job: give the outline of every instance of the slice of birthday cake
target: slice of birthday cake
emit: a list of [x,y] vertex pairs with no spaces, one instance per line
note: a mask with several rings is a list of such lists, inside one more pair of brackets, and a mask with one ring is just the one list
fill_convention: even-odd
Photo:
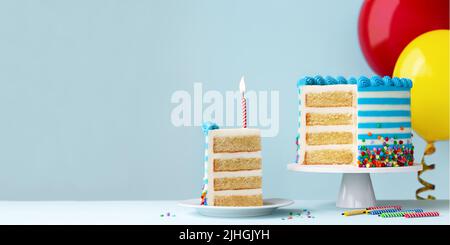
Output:
[[229,129],[220,129],[215,123],[204,123],[202,127],[205,135],[205,154],[204,165],[205,171],[201,202],[202,205],[222,206],[259,206],[263,205],[262,190],[262,173],[261,142],[260,131],[257,129],[241,128]]
[[369,78],[362,76],[358,78],[330,77],[315,76],[301,78],[297,84],[299,100],[299,109],[297,143],[297,163],[309,165],[352,165],[362,167],[388,167],[409,166],[413,164],[413,150],[411,128],[410,93],[412,85],[411,80],[405,78],[375,77]]

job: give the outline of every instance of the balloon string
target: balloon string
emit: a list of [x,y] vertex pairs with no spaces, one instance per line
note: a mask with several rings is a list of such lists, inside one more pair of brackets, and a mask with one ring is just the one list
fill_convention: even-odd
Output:
[[416,199],[419,200],[433,200],[437,199],[432,195],[428,195],[427,198],[426,198],[419,196],[419,194],[426,191],[433,190],[435,189],[435,185],[428,182],[424,180],[420,177],[423,173],[429,170],[433,170],[435,168],[435,164],[433,164],[427,165],[425,161],[425,156],[428,156],[432,154],[436,151],[436,149],[433,143],[434,142],[428,143],[425,149],[424,154],[421,161],[422,169],[422,170],[418,172],[418,182],[424,186],[416,190]]

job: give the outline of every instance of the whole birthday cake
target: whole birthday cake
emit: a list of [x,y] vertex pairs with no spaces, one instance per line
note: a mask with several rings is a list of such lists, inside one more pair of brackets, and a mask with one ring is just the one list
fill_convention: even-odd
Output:
[[259,206],[263,205],[262,190],[262,171],[261,144],[260,129],[255,129],[243,128],[219,129],[217,124],[208,122],[203,124],[202,128],[205,136],[204,179],[201,200],[201,205],[222,206]]
[[308,165],[352,165],[362,167],[392,167],[409,166],[413,164],[413,158],[414,148],[412,144],[410,101],[411,80],[404,78],[380,77],[376,76],[369,78],[362,76],[358,78],[330,77],[315,76],[301,78],[297,84],[299,100],[299,106],[298,129],[296,141],[297,147],[297,163]]

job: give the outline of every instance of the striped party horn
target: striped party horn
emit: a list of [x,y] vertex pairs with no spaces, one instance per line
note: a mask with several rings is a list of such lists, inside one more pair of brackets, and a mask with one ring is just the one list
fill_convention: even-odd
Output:
[[400,210],[401,208],[401,206],[399,205],[388,205],[386,206],[375,206],[366,208],[366,210],[372,210],[387,209],[396,209]]
[[392,208],[388,209],[371,210],[367,211],[368,214],[373,215],[378,215],[384,213],[389,213],[398,212],[401,210],[397,209]]
[[435,217],[440,215],[439,212],[435,211],[431,211],[433,212],[428,212],[412,213],[408,213],[403,216],[406,218],[414,218],[431,217]]
[[415,212],[407,212],[401,211],[401,212],[385,213],[380,214],[379,217],[386,218],[403,217],[406,215],[404,214],[413,213]]

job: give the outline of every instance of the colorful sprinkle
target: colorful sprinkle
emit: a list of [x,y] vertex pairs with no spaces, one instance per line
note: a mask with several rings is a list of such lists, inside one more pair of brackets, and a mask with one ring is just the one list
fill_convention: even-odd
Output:
[[315,218],[311,213],[311,211],[306,209],[304,209],[294,212],[289,212],[287,217],[281,218],[281,220],[290,220],[300,218]]
[[[359,146],[359,150],[358,163],[359,167],[391,167],[412,166],[414,162],[414,147],[410,144],[405,145],[403,140],[397,140],[394,138],[389,139],[388,137],[385,137],[382,147],[372,147],[364,145]],[[383,138],[380,135],[379,138]],[[393,143],[387,143],[391,141]]]

